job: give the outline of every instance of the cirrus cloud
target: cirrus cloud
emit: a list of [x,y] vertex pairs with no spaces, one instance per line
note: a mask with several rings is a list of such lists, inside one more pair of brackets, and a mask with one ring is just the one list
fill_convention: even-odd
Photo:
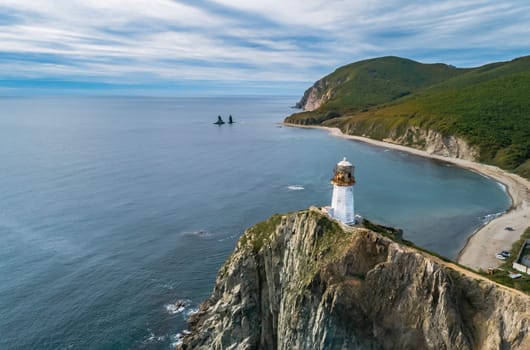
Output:
[[187,81],[200,82],[206,86],[210,82],[229,81],[231,86],[252,86],[259,94],[259,86],[271,86],[299,88],[310,83],[340,65],[364,58],[386,55],[399,55],[426,62],[444,62],[460,66],[478,65],[495,60],[504,60],[527,54],[530,46],[530,3],[515,0],[502,2],[486,0],[456,1],[404,1],[400,0],[346,1],[294,0],[290,1],[198,0],[193,1],[149,0],[84,0],[5,0],[0,5],[0,80],[4,86],[22,81],[71,81],[123,85],[181,85]]

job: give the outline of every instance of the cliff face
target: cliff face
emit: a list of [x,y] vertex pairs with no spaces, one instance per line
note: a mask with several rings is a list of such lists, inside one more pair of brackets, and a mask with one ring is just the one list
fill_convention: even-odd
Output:
[[315,208],[307,211],[274,217],[246,231],[233,254],[219,273],[213,294],[190,320],[191,333],[184,338],[181,349],[530,349],[530,297],[495,284],[477,275],[364,228],[347,228],[329,219]]
[[440,133],[433,130],[424,130],[418,127],[409,127],[403,134],[391,133],[389,138],[382,140],[385,141],[395,143],[425,150],[429,153],[434,154],[473,161],[478,159],[479,153],[478,149],[469,145],[467,141],[462,138],[451,135],[449,136],[444,136]]
[[402,145],[427,151],[429,153],[450,157],[474,161],[478,160],[480,156],[480,152],[478,148],[469,144],[464,138],[452,135],[445,136],[441,133],[431,129],[427,130],[416,126],[409,126],[405,128],[395,128],[382,122],[346,120],[339,118],[323,122],[323,126],[336,127],[346,134],[367,137],[383,141]]
[[329,87],[329,82],[325,78],[319,80],[314,83],[314,85],[305,91],[303,96],[300,101],[296,103],[296,107],[302,109],[306,111],[312,111],[318,109],[322,105],[334,97],[333,91]]

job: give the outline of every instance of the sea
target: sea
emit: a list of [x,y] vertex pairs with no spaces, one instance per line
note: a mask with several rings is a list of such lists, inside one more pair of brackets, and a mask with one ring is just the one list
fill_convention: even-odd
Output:
[[[481,175],[449,164],[359,142],[333,137],[323,130],[291,128],[281,125],[283,118],[296,111],[291,108],[298,97],[225,97],[203,98],[105,97],[2,97],[0,104],[0,349],[171,349],[187,329],[186,319],[212,291],[216,274],[246,228],[274,214],[327,205],[331,199],[330,179],[334,165],[345,156],[355,165],[355,205],[357,213],[373,221],[403,229],[405,238],[420,246],[450,258],[456,257],[470,235],[486,221],[508,209],[511,203],[503,186]],[[226,120],[232,115],[236,124],[213,125],[219,114]]]

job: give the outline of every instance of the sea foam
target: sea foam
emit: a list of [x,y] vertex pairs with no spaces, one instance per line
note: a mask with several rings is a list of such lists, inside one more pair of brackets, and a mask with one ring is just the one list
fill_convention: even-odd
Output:
[[164,307],[169,314],[173,315],[181,313],[190,305],[191,301],[186,299],[181,299],[172,304],[168,304],[164,305]]
[[488,223],[504,214],[506,212],[502,211],[504,212],[500,212],[491,214],[484,215],[486,216],[481,217],[481,220],[484,225],[488,224]]

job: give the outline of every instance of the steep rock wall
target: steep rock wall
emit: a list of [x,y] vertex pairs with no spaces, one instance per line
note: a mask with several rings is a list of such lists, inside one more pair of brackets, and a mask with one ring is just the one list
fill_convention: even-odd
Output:
[[297,108],[300,108],[306,111],[312,111],[318,109],[322,105],[334,97],[333,90],[329,88],[329,82],[324,79],[320,79],[314,83],[314,85],[305,91],[303,96],[299,102],[296,105]]
[[411,126],[396,128],[390,127],[383,121],[353,121],[340,118],[334,120],[330,120],[323,123],[324,126],[339,128],[345,134],[361,136],[410,147],[423,150],[433,154],[474,161],[479,159],[480,153],[478,148],[469,144],[464,138],[452,135],[445,135],[432,129],[426,129],[416,126]]
[[191,333],[184,338],[181,349],[530,349],[530,297],[498,285],[477,275],[364,228],[347,228],[331,220],[316,209],[274,217],[247,230],[239,242],[234,253],[219,272],[213,294],[190,320]]
[[425,130],[418,127],[408,127],[405,132],[400,135],[395,131],[390,134],[388,138],[382,140],[384,141],[399,144],[415,148],[423,149],[429,153],[434,154],[473,161],[478,159],[479,152],[477,148],[469,145],[467,141],[462,138],[451,135],[449,136],[444,136],[440,133],[433,130]]

